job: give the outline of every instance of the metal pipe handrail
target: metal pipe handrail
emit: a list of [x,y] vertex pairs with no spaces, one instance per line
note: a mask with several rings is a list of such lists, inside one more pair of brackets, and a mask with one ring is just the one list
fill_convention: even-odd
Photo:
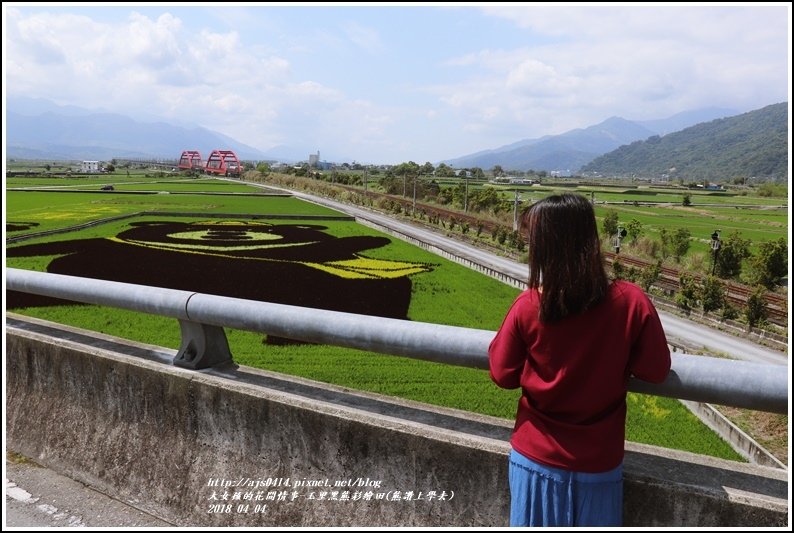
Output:
[[[323,310],[94,279],[6,268],[6,289],[79,302],[120,308],[174,318],[202,329],[206,326],[223,335],[223,327],[251,331],[309,342],[333,345],[482,369],[488,369],[488,346],[495,333],[491,331]],[[777,413],[788,413],[788,369],[782,366],[673,353],[671,372],[662,384],[652,384],[631,377],[628,390],[649,394]],[[196,333],[196,328],[183,327],[183,350],[206,344],[214,349],[217,343],[185,338]]]

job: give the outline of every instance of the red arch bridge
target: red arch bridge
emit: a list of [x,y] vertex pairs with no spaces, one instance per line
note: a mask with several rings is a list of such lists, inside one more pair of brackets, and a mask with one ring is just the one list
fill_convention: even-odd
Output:
[[205,162],[202,158],[201,153],[197,150],[184,150],[178,160],[138,158],[115,158],[118,165],[128,164],[141,167],[148,167],[172,170],[179,170],[196,171],[210,174],[226,176],[239,176],[242,172],[242,164],[235,152],[231,150],[213,150]]

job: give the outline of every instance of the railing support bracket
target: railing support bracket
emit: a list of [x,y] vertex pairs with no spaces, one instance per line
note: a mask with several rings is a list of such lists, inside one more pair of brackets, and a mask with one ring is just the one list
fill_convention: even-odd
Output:
[[180,319],[181,337],[181,345],[178,352],[173,361],[175,366],[197,370],[213,367],[232,362],[232,356],[228,344],[227,338],[222,327],[208,325]]

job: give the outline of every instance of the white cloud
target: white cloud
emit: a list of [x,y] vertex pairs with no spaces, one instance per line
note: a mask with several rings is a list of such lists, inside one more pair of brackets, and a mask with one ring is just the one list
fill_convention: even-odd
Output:
[[503,71],[508,69],[525,58],[532,53],[530,48],[524,47],[512,50],[492,49],[486,49],[456,57],[452,57],[443,63],[444,66],[456,67],[477,67],[494,71]]
[[192,34],[184,31],[182,21],[167,12],[154,20],[134,12],[121,24],[98,23],[87,17],[43,12],[26,16],[15,10],[8,10],[6,48],[7,94],[40,97],[89,108],[103,107],[134,116],[136,111],[208,124],[231,125],[239,121],[239,117],[232,119],[228,115],[254,109],[253,119],[270,120],[277,114],[270,102],[289,98],[293,89],[297,98],[321,96],[326,99],[336,92],[312,83],[289,85],[289,60],[275,55],[263,55],[261,49],[245,49],[236,32],[217,33],[206,29]]
[[[448,59],[444,66],[469,73],[467,81],[432,88],[440,100],[464,115],[469,128],[496,131],[511,128],[522,136],[558,133],[577,127],[585,127],[616,114],[629,119],[661,118],[687,109],[712,105],[750,109],[759,101],[785,101],[787,92],[788,60],[781,44],[787,42],[788,17],[786,8],[750,8],[621,6],[512,6],[482,7],[487,15],[504,18],[527,30],[528,41],[540,43],[512,49],[485,49]],[[482,111],[493,106],[499,110]]]
[[289,86],[289,91],[293,94],[303,96],[310,96],[325,101],[332,101],[341,99],[342,95],[337,91],[314,81],[303,81]]
[[343,30],[350,41],[358,47],[369,53],[381,50],[383,46],[380,37],[379,32],[373,28],[363,26],[355,22],[349,22],[343,25]]
[[645,4],[556,6],[519,5],[483,6],[482,11],[488,15],[508,20],[520,27],[541,35],[567,39],[590,42],[662,40],[666,39],[691,43],[699,42],[708,46],[721,43],[731,48],[735,47],[736,36],[749,32],[763,39],[762,34],[767,32],[767,37],[777,40],[786,33],[786,23],[789,16],[788,8],[781,4],[776,6],[764,5],[727,6],[718,4],[710,5],[651,5]]
[[[92,24],[91,20],[84,17],[70,16],[60,20],[61,24],[55,25],[45,16],[33,16],[26,19],[19,19],[17,25],[11,28],[14,45],[26,49],[30,57],[37,63],[47,65],[62,64],[66,58],[66,52],[58,38],[60,31],[73,25],[86,25],[89,29]],[[20,14],[15,10],[11,10],[8,16],[13,20]]]
[[137,13],[131,13],[129,21],[112,40],[108,39],[112,45],[110,50],[120,63],[132,63],[153,68],[165,68],[179,61],[182,55],[181,47],[179,43],[180,21],[169,14],[163,14],[155,22]]
[[535,59],[530,58],[522,61],[508,72],[505,83],[506,88],[512,93],[524,93],[534,95],[545,95],[550,96],[576,90],[578,83],[577,77],[562,75],[553,67]]

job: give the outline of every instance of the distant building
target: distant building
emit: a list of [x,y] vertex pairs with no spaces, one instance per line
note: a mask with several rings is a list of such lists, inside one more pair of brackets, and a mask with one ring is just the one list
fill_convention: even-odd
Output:
[[319,149],[316,154],[310,154],[309,157],[309,167],[316,168],[318,165],[320,158],[320,154]]
[[82,161],[80,167],[80,172],[85,173],[96,173],[100,172],[99,161]]

